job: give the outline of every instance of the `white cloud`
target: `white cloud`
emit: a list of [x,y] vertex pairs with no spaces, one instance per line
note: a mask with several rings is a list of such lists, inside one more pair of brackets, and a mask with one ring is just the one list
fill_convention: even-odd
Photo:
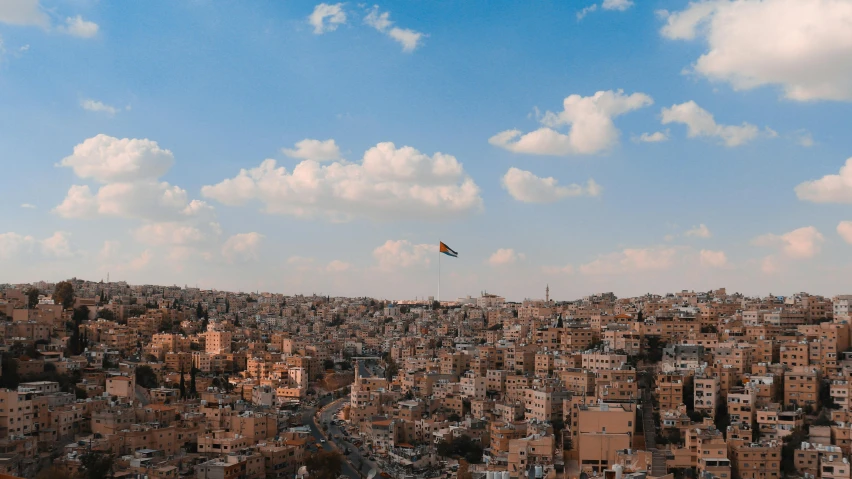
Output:
[[713,116],[693,101],[689,101],[681,104],[675,104],[670,108],[662,108],[662,124],[679,123],[686,124],[689,138],[702,136],[718,138],[723,141],[726,146],[732,147],[741,145],[757,137],[760,130],[754,125],[744,123],[740,126],[717,124]]
[[814,226],[810,226],[797,229],[781,235],[767,234],[758,237],[752,240],[753,244],[759,246],[772,246],[779,247],[787,257],[794,259],[805,259],[812,258],[820,252],[821,244],[825,241],[823,236]]
[[699,226],[695,226],[689,230],[688,230],[683,234],[688,237],[707,238],[711,237],[711,233],[708,227],[704,224],[700,224]]
[[59,31],[66,34],[82,38],[91,38],[97,35],[99,27],[96,23],[85,20],[79,15],[66,18],[65,25],[57,27]]
[[98,257],[99,261],[102,263],[108,262],[113,260],[117,257],[120,247],[120,242],[113,240],[105,240],[100,251],[99,250]]
[[375,5],[364,18],[364,23],[385,34],[402,45],[404,52],[412,52],[418,47],[422,40],[427,35],[410,29],[406,29],[393,26],[393,22],[389,18],[390,12],[380,12],[378,6]]
[[32,250],[33,246],[36,244],[36,240],[31,236],[25,236],[12,232],[5,233],[0,233],[0,260],[14,258],[21,254]]
[[152,251],[146,249],[140,253],[140,255],[132,259],[128,262],[126,264],[118,265],[118,269],[121,271],[129,270],[134,271],[145,269],[151,262],[154,256]]
[[69,238],[69,233],[57,231],[52,236],[41,241],[41,246],[43,254],[48,257],[65,258],[72,256],[73,254]]
[[638,272],[659,271],[668,270],[674,265],[677,258],[678,249],[674,247],[653,247],[649,248],[628,248],[618,252],[603,255],[596,259],[579,267],[580,272],[587,275],[611,275]]
[[22,208],[29,209],[34,209],[38,208],[34,205],[29,203],[23,203],[19,206]]
[[651,143],[664,142],[669,140],[669,130],[664,131],[666,132],[660,131],[652,133],[642,133],[639,137],[634,137],[634,141],[637,142]]
[[546,274],[552,274],[550,275],[561,274],[573,274],[575,268],[570,264],[562,266],[542,266],[542,272]]
[[90,99],[83,99],[80,104],[82,108],[88,111],[105,113],[110,116],[115,115],[120,109],[96,100]]
[[234,235],[227,239],[223,245],[221,251],[223,256],[230,262],[237,260],[250,260],[257,261],[259,258],[259,249],[261,241],[265,236],[254,231],[249,233],[243,233]]
[[800,146],[807,148],[814,146],[815,142],[812,135],[809,131],[805,130],[800,130],[794,133],[794,139],[796,143]]
[[171,151],[160,148],[156,142],[146,139],[120,139],[100,134],[74,147],[73,154],[60,161],[59,166],[70,167],[79,178],[86,179],[90,178],[101,183],[155,179],[166,173],[174,163],[174,157]]
[[719,268],[727,266],[728,262],[726,254],[722,251],[706,250],[702,249],[699,254],[700,264],[704,266]]
[[61,216],[68,218],[93,218],[99,216],[140,219],[154,221],[171,221],[196,217],[200,211],[209,211],[205,203],[197,200],[189,201],[185,190],[166,182],[147,181],[135,183],[112,183],[101,186],[94,195],[88,185],[71,185],[65,200],[53,210]]
[[437,251],[437,245],[433,244],[414,244],[407,240],[387,240],[384,244],[376,248],[373,252],[373,257],[377,260],[379,269],[387,271],[418,266],[422,267],[430,264],[432,258]]
[[353,265],[350,263],[338,260],[333,260],[327,264],[324,271],[334,273],[339,273],[349,271],[353,268]]
[[551,203],[567,197],[588,196],[599,196],[603,189],[591,178],[586,185],[572,184],[565,186],[558,185],[558,181],[552,177],[542,178],[535,175],[531,172],[512,167],[507,172],[501,179],[501,184],[515,200],[530,203]]
[[664,12],[666,23],[660,33],[669,39],[690,40],[700,37],[706,41],[707,51],[699,57],[693,66],[695,72],[712,80],[728,82],[736,89],[749,89],[765,85],[779,85],[787,98],[800,101],[815,100],[852,100],[852,36],[848,34],[852,19],[852,2],[840,0],[714,0],[690,3],[684,10],[672,13]]
[[343,3],[331,4],[322,3],[315,6],[314,11],[308,16],[308,21],[314,28],[314,34],[321,34],[336,30],[340,24],[346,24],[347,18],[346,12],[343,9]]
[[29,255],[38,252],[46,259],[56,259],[67,258],[75,255],[70,242],[70,234],[66,232],[58,231],[45,239],[39,240],[29,235],[24,236],[14,232],[0,233],[0,260],[5,260],[18,258],[24,255]]
[[176,222],[161,222],[159,223],[150,223],[142,226],[134,231],[134,237],[138,242],[149,245],[183,245],[201,242],[206,238],[203,232],[196,227]]
[[75,147],[72,155],[63,159],[58,166],[70,167],[79,178],[93,180],[104,184],[95,192],[87,185],[71,185],[64,201],[53,210],[61,216],[71,218],[90,218],[98,216],[107,216],[140,219],[154,221],[174,221],[179,219],[200,218],[213,210],[203,201],[189,199],[186,191],[179,187],[156,179],[168,171],[174,162],[172,153],[159,147],[156,142],[145,139],[119,139],[100,134],[86,140]]
[[591,13],[597,10],[598,6],[597,4],[592,4],[580,10],[576,15],[578,21],[582,20],[582,19],[590,13]]
[[[617,91],[600,91],[589,97],[571,95],[563,100],[563,111],[555,113],[549,111],[544,114],[540,121],[543,127],[525,134],[516,129],[503,131],[491,137],[488,143],[518,153],[561,156],[579,154],[593,154],[607,150],[617,144],[620,133],[613,123],[613,118],[650,105],[654,102],[649,96],[642,93],[625,95],[621,89]],[[561,133],[555,129],[564,126],[568,128],[568,134]]]
[[766,274],[772,274],[776,273],[780,270],[780,266],[777,260],[774,256],[769,255],[763,258],[761,262],[761,271]]
[[841,221],[837,227],[837,232],[842,238],[846,243],[852,244],[852,221]]
[[341,157],[339,148],[336,144],[335,140],[331,139],[323,141],[312,139],[304,139],[295,144],[296,149],[290,149],[282,148],[282,152],[289,157],[320,162],[339,160]]
[[818,203],[852,203],[852,158],[849,158],[840,169],[838,174],[826,175],[820,179],[803,182],[795,187],[795,193],[800,200]]
[[202,188],[202,195],[228,205],[242,205],[253,200],[261,201],[267,213],[309,217],[319,216],[341,221],[357,217],[366,217],[378,219],[401,218],[427,218],[440,219],[478,211],[483,207],[479,189],[454,156],[438,153],[428,156],[411,147],[397,148],[392,142],[380,143],[366,152],[360,164],[335,162],[325,166],[311,160],[301,161],[290,173],[271,159],[263,161],[258,167],[241,171],[236,177]]
[[633,6],[634,2],[631,0],[604,0],[601,7],[605,10],[611,10],[624,11]]
[[501,248],[494,252],[489,258],[487,262],[493,266],[499,266],[513,264],[520,260],[523,260],[526,256],[522,253],[516,253],[512,248]]
[[38,26],[44,28],[48,28],[50,24],[50,20],[46,13],[42,10],[38,0],[3,0],[0,4],[0,23],[24,26]]

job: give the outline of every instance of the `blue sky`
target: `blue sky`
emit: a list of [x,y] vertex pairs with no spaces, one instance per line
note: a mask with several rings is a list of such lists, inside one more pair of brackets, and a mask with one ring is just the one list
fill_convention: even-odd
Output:
[[[586,1],[538,2],[420,2],[354,3],[161,1],[121,3],[86,0],[8,0],[0,6],[0,156],[3,166],[0,212],[0,282],[112,277],[136,283],[193,284],[210,288],[409,298],[437,294],[437,240],[443,239],[461,254],[442,260],[443,300],[487,290],[516,299],[542,296],[546,283],[560,300],[605,290],[624,295],[726,286],[750,294],[844,293],[852,243],[852,170],[840,172],[852,150],[848,126],[852,96],[852,48],[843,22],[852,19],[852,3],[840,0]],[[818,24],[822,35],[807,35]]]

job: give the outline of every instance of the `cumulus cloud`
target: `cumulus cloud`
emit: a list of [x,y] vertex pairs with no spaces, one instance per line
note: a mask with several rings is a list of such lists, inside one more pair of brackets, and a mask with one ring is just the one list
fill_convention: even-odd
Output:
[[120,109],[96,100],[90,99],[85,99],[80,102],[80,106],[84,109],[88,111],[104,113],[110,116],[114,116]]
[[69,233],[58,231],[51,236],[41,241],[41,246],[43,254],[48,257],[65,258],[72,256],[73,254],[69,237]]
[[601,195],[602,189],[593,179],[589,179],[586,185],[572,184],[565,186],[560,186],[557,180],[552,177],[542,178],[535,175],[531,172],[512,167],[507,172],[501,179],[501,184],[515,200],[530,203],[551,203],[567,197],[588,196],[594,197]]
[[162,222],[158,223],[150,223],[142,226],[135,230],[134,237],[138,242],[149,245],[183,245],[201,242],[205,239],[205,236],[199,228],[189,225],[176,222]]
[[267,213],[309,217],[319,216],[342,222],[359,216],[379,219],[398,218],[429,218],[438,219],[467,214],[482,209],[482,201],[479,188],[465,172],[454,156],[439,153],[429,156],[409,147],[397,148],[392,142],[381,143],[365,152],[361,164],[334,162],[326,166],[312,160],[301,161],[291,172],[277,165],[275,160],[267,159],[257,167],[247,170],[243,169],[236,177],[202,188],[202,195],[228,205],[243,205],[251,201],[260,201]]
[[323,141],[312,139],[305,139],[296,143],[294,149],[283,148],[282,152],[289,157],[320,162],[339,160],[341,157],[339,148],[336,144],[335,140],[331,139]]
[[419,46],[426,35],[420,32],[409,29],[395,27],[393,22],[389,18],[390,12],[380,12],[379,7],[374,5],[364,18],[364,23],[380,32],[385,34],[402,45],[403,51],[409,53],[415,50]]
[[669,130],[664,131],[666,132],[660,131],[652,133],[643,133],[638,136],[633,138],[635,142],[653,143],[664,142],[669,140]]
[[66,18],[65,24],[58,27],[59,31],[66,34],[82,38],[91,38],[97,35],[99,27],[96,23],[85,20],[79,15]]
[[437,245],[431,244],[414,244],[407,240],[387,240],[384,244],[376,248],[373,252],[373,256],[377,261],[379,269],[387,271],[418,266],[422,267],[429,265],[433,256],[437,251]]
[[515,263],[520,260],[523,260],[526,256],[522,253],[516,253],[514,249],[508,248],[501,248],[494,252],[489,258],[487,262],[493,266],[501,266]]
[[339,273],[349,271],[353,268],[353,264],[339,260],[333,260],[326,265],[325,270],[327,272],[335,273]]
[[754,239],[752,243],[757,246],[767,246],[780,248],[787,257],[793,259],[807,259],[812,258],[818,254],[824,239],[823,235],[813,226],[806,226],[781,235],[769,234],[765,234]]
[[29,235],[22,235],[14,232],[0,233],[0,260],[6,260],[32,254],[39,253],[46,259],[58,259],[67,258],[75,255],[70,240],[70,234],[66,232],[57,231],[50,236],[41,240]]
[[728,262],[726,254],[722,251],[715,251],[702,249],[699,254],[699,260],[701,265],[716,268],[721,268],[727,266]]
[[712,114],[703,109],[692,100],[681,104],[676,104],[669,108],[662,108],[662,124],[679,123],[686,125],[689,138],[700,137],[710,137],[720,139],[726,146],[733,147],[741,145],[757,137],[760,131],[756,126],[744,122],[741,126],[717,124]]
[[578,21],[583,19],[586,16],[591,13],[596,11],[598,7],[598,5],[596,4],[592,4],[580,10],[576,15]]
[[315,6],[314,10],[308,17],[308,21],[314,28],[313,33],[320,34],[336,30],[340,24],[346,24],[347,18],[346,12],[343,9],[343,3],[331,4],[322,3]]
[[[563,111],[555,113],[547,111],[540,120],[542,127],[529,133],[524,133],[517,129],[500,132],[489,139],[489,143],[513,152],[531,154],[561,156],[598,153],[609,149],[618,143],[620,132],[614,125],[613,118],[650,105],[654,102],[648,95],[641,93],[626,95],[622,90],[614,91],[598,91],[593,96],[585,97],[576,94],[563,99]],[[556,130],[565,126],[568,130],[567,135]]]
[[542,266],[542,272],[546,274],[556,275],[557,274],[572,274],[574,271],[574,267],[570,264],[562,266]]
[[605,10],[611,10],[624,11],[633,6],[634,2],[631,0],[604,0],[601,6]]
[[817,180],[806,181],[800,184],[795,187],[795,193],[800,200],[818,203],[852,203],[852,158],[849,158],[840,169],[838,174],[827,175]]
[[145,139],[120,139],[101,134],[86,140],[74,148],[72,155],[62,159],[58,166],[71,168],[80,179],[90,179],[103,184],[94,193],[89,185],[72,185],[62,203],[54,209],[55,213],[68,218],[89,218],[105,216],[140,219],[154,221],[169,221],[199,217],[213,210],[203,201],[189,199],[186,191],[180,187],[156,180],[170,169],[174,161],[173,155],[169,150],[161,149],[156,142]]
[[0,23],[24,26],[38,26],[44,28],[48,28],[50,24],[50,19],[46,13],[42,10],[39,0],[5,0],[0,3]]
[[707,238],[711,237],[711,233],[708,227],[704,223],[694,227],[686,231],[684,235],[688,237]]
[[257,261],[259,258],[259,253],[260,243],[265,236],[256,232],[242,233],[234,235],[227,239],[223,245],[221,251],[224,258],[230,262],[237,260],[249,261],[247,260]]
[[678,255],[678,249],[674,247],[652,247],[648,248],[628,248],[621,251],[603,255],[594,260],[579,267],[580,272],[587,275],[611,275],[638,272],[661,271],[670,269],[675,263]]
[[730,83],[735,89],[749,89],[765,85],[776,85],[782,88],[787,98],[800,101],[817,100],[852,100],[852,38],[849,34],[849,26],[852,21],[852,3],[842,0],[715,0],[702,2],[692,2],[683,10],[671,13],[661,12],[666,21],[661,31],[664,37],[676,40],[704,39],[707,51],[699,57],[691,69],[709,79]]
[[846,243],[852,244],[852,221],[841,221],[837,227],[837,232],[842,238]]
[[805,130],[798,130],[793,134],[793,138],[796,143],[800,146],[807,148],[814,146],[815,142],[812,135],[809,131]]
[[73,154],[61,160],[59,166],[70,167],[79,178],[92,179],[101,183],[132,181],[143,179],[155,179],[166,173],[174,163],[174,157],[171,151],[160,148],[156,142],[146,139],[120,139],[100,134],[74,147]]

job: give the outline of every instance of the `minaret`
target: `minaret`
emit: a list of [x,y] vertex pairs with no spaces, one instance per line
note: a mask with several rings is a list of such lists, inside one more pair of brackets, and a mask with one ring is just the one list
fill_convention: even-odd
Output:
[[549,297],[549,283],[546,288],[546,302],[548,302],[548,304],[550,300]]

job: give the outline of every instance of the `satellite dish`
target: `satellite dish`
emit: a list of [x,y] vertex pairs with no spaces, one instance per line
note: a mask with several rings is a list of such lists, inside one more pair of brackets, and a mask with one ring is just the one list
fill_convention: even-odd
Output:
[[377,475],[378,471],[375,469],[371,469],[367,476],[367,479],[372,479]]

